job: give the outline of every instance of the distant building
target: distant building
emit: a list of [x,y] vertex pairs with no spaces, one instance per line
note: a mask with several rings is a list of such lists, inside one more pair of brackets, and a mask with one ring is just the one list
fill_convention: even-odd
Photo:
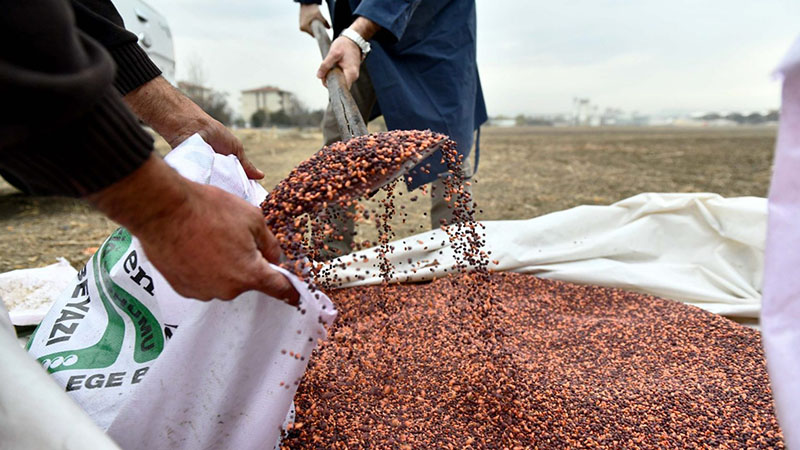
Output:
[[619,108],[606,108],[600,117],[600,125],[605,126],[645,126],[649,124],[650,118],[635,111],[627,112]]
[[586,98],[573,98],[573,126],[598,126],[602,124],[598,112],[598,106],[591,104],[590,99]]
[[294,115],[301,112],[299,103],[293,93],[271,86],[264,86],[264,87],[242,91],[241,102],[241,115],[248,122],[254,113],[259,110],[264,110],[268,115],[282,110],[288,115]]

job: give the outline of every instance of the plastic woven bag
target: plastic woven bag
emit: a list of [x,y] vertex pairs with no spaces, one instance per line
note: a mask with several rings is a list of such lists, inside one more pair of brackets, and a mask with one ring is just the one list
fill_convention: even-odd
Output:
[[[137,239],[121,228],[112,234],[78,274],[74,282],[57,300],[29,342],[29,351],[68,393],[122,448],[270,448],[277,442],[310,355],[318,340],[326,335],[324,325],[332,322],[336,313],[328,298],[320,292],[310,293],[306,284],[279,268],[291,280],[301,297],[302,310],[256,291],[247,292],[229,302],[201,302],[179,296],[147,259]],[[236,157],[218,155],[196,135],[168,155],[167,162],[193,181],[213,184],[258,205],[267,192],[246,177]]]

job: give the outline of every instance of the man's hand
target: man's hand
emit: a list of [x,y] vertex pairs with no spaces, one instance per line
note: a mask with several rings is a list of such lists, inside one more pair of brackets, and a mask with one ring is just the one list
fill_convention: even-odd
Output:
[[149,238],[141,243],[147,255],[176,291],[187,297],[208,300],[215,298],[229,300],[248,290],[258,290],[296,305],[298,296],[288,280],[281,274],[269,266],[268,262],[278,263],[280,248],[274,236],[267,230],[262,213],[257,209],[240,199],[214,187],[193,184],[186,202],[176,209],[170,218],[164,218],[161,224],[151,224],[152,234],[143,234]]
[[207,300],[217,298],[226,300],[231,299],[246,291],[257,290],[296,305],[299,296],[287,278],[269,266],[268,261],[277,263],[281,251],[277,241],[267,228],[260,210],[240,199],[217,188],[191,182],[183,178],[153,154],[145,164],[132,174],[107,188],[89,196],[89,201],[109,217],[123,225],[139,239],[148,257],[176,291],[186,297]]
[[328,54],[319,67],[316,76],[322,80],[323,85],[327,86],[326,76],[331,69],[338,65],[342,70],[344,74],[347,89],[349,89],[359,76],[359,71],[362,60],[360,48],[352,41],[345,37],[341,36],[333,41]]
[[241,142],[223,125],[214,119],[188,98],[169,84],[164,78],[159,76],[124,96],[124,100],[137,116],[150,126],[174,148],[193,134],[198,133],[217,153],[225,155],[235,154],[240,161],[248,177],[252,179],[261,179],[265,175],[252,164],[246,156]]
[[321,13],[319,5],[313,4],[300,4],[299,25],[300,30],[307,33],[313,37],[313,32],[310,24],[315,20],[319,20],[325,27],[329,29],[330,25]]
[[[359,77],[359,71],[362,60],[361,49],[351,40],[343,36],[339,36],[333,41],[328,54],[319,67],[316,76],[321,79],[324,85],[326,85],[326,77],[328,72],[337,65],[341,68],[344,74],[348,90]],[[376,32],[380,30],[380,26],[365,17],[358,17],[349,28],[357,32],[360,36],[366,40],[370,40]]]

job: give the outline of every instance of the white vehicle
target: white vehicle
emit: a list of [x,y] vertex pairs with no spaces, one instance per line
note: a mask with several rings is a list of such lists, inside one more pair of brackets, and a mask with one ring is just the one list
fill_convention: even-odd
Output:
[[160,69],[167,80],[174,85],[175,81],[175,61],[172,36],[169,26],[165,18],[152,7],[141,0],[112,0],[123,19],[126,29],[137,35],[139,39],[139,43],[151,59]]

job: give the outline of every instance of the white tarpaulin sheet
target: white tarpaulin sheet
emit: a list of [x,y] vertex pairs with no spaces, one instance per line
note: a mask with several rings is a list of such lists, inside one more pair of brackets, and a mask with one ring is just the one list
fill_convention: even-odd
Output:
[[9,312],[10,317],[13,324],[19,326],[38,325],[49,310],[53,302],[58,296],[74,279],[77,273],[65,258],[59,258],[57,263],[38,268],[24,269],[15,270],[0,274],[0,296]]
[[784,77],[781,113],[773,177],[769,197],[769,226],[765,266],[764,305],[761,320],[764,346],[776,404],[776,411],[788,448],[800,449],[800,276],[797,272],[800,268],[800,39],[797,39],[778,71]]
[[[765,199],[752,197],[726,199],[714,194],[662,194],[648,193],[638,195],[609,206],[583,206],[527,220],[485,222],[486,249],[491,251],[491,270],[530,273],[543,277],[572,282],[625,288],[685,302],[722,315],[758,319],[760,309],[763,259],[767,207]],[[445,276],[454,270],[456,262],[446,232],[435,230],[391,243],[395,251],[388,256],[397,269],[392,281],[416,281]],[[350,286],[380,283],[382,279],[373,267],[378,257],[375,249],[369,249],[333,262],[336,274]],[[342,268],[340,262],[351,262],[349,266]]]

